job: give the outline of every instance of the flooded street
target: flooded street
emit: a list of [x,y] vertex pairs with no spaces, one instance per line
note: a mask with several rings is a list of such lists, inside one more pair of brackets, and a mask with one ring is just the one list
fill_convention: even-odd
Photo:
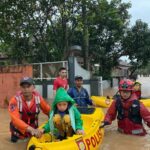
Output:
[[[101,150],[150,150],[150,128],[149,128],[144,124],[146,131],[147,129],[148,134],[146,136],[142,137],[127,135],[122,134],[118,132],[117,131],[117,123],[115,120],[112,125],[108,126],[105,127],[105,134],[104,138],[103,143],[101,146]],[[142,97],[150,97],[150,77],[138,77],[138,81],[142,83]],[[106,95],[112,96],[117,90],[117,88],[113,88],[115,89],[109,89],[104,92],[105,96]],[[106,109],[103,110],[106,112]],[[150,108],[148,108],[149,110],[150,112]]]
[[[27,142],[23,143],[24,142],[20,143],[12,143],[11,144],[10,139],[9,124],[10,120],[7,109],[0,109],[0,150],[26,150]],[[40,124],[46,121],[44,120],[47,120],[47,116],[43,115],[43,112],[42,114],[41,112],[42,115],[40,115],[39,120],[40,120]]]
[[[116,121],[114,121],[112,125],[105,127],[105,134],[103,142],[101,146],[101,150],[150,150],[150,130],[145,124],[145,127],[148,133],[145,137],[141,137],[128,135],[121,134],[117,132],[117,128]],[[26,150],[26,144],[28,143],[20,143],[14,144],[9,141],[9,118],[8,114],[7,109],[0,109],[0,150]],[[146,97],[150,97],[150,77],[145,77],[147,78],[139,78],[138,81],[140,81],[142,84],[142,96]],[[105,95],[108,95],[109,92],[109,96],[113,95],[116,92],[117,88],[113,89],[109,89],[105,91],[104,92]],[[40,117],[40,123],[44,122],[47,118],[46,116],[42,115]],[[104,111],[105,113],[107,109],[104,109]]]
[[115,120],[112,125],[108,126],[105,127],[105,134],[103,142],[101,146],[101,150],[150,150],[150,129],[145,125],[144,125],[148,133],[146,136],[140,136],[142,137],[129,135],[122,134],[117,131],[117,123]]

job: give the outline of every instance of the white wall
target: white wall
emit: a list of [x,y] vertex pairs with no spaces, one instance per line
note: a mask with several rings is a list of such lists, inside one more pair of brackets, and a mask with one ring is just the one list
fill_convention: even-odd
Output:
[[36,91],[38,91],[40,94],[41,96],[43,91],[42,85],[35,85]]
[[[79,63],[78,64],[76,57],[75,60],[75,76],[78,75],[82,76],[83,78],[83,80],[90,80],[91,77],[90,72],[81,67]],[[88,92],[90,96],[91,93],[90,84],[84,84],[83,86]]]
[[[48,85],[47,91],[47,95],[49,100],[53,100],[53,85]],[[42,95],[43,91],[42,85],[35,85],[36,91],[37,91],[41,94],[39,95]]]
[[108,80],[103,80],[103,84],[102,82],[103,86],[103,89],[106,89],[110,87],[110,81]]
[[91,91],[90,86],[89,84],[84,84],[83,87],[87,90],[89,95],[91,95]]
[[91,76],[89,71],[86,70],[79,65],[81,64],[78,64],[76,57],[75,59],[75,76],[78,75],[82,76],[84,80],[85,79],[90,79]]
[[146,76],[140,75],[142,76],[138,75],[137,80],[138,81],[143,85],[141,87],[142,97],[150,97],[150,76]]
[[48,98],[48,99],[53,100],[53,85],[48,85],[47,91],[48,90],[47,92]]

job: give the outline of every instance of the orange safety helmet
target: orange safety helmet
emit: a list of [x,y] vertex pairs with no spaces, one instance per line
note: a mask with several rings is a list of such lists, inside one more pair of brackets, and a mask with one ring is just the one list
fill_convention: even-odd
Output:
[[124,79],[120,81],[119,84],[119,91],[133,91],[134,90],[133,87],[133,83],[134,85],[133,81],[132,81],[128,79]]

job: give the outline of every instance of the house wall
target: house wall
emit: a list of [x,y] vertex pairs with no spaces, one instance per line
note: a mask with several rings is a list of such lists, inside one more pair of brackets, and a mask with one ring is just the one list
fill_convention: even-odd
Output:
[[25,66],[12,66],[0,67],[0,107],[5,107],[6,105],[6,100],[5,102],[6,98],[8,100],[18,91],[20,87],[19,86],[20,78],[27,76],[33,77],[32,76],[32,67],[31,65],[27,65]]

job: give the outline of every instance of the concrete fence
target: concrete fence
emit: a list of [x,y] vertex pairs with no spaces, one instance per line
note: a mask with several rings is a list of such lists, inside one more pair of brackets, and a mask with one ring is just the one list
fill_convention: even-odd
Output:
[[[58,69],[61,67],[66,67],[68,72],[68,78],[70,87],[74,86],[74,77],[77,75],[81,75],[83,78],[83,87],[85,87],[90,95],[103,95],[103,90],[111,86],[111,82],[106,80],[103,81],[102,77],[92,77],[90,72],[81,67],[77,61],[76,57],[70,56],[72,57],[69,57],[68,61],[48,62],[44,63],[23,65],[10,66],[6,66],[0,67],[0,107],[4,107],[6,99],[9,100],[20,88],[19,86],[20,78],[27,76],[31,77],[35,79],[35,86],[37,91],[46,99],[52,100],[53,98],[53,82],[56,77],[57,77],[58,73]],[[117,80],[114,79],[113,84],[117,84]]]

